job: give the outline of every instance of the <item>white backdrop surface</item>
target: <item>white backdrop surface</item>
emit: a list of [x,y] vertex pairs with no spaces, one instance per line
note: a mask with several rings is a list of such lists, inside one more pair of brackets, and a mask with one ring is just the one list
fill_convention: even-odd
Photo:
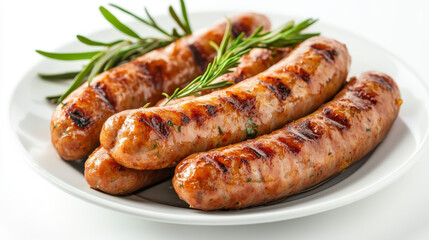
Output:
[[[33,51],[37,49],[52,50],[74,39],[75,34],[86,35],[109,26],[98,11],[98,6],[113,2],[138,13],[146,5],[154,15],[164,14],[169,3],[177,6],[177,0],[160,1],[147,0],[135,1],[86,1],[82,0],[68,1],[41,0],[37,1],[12,1],[0,0],[0,104],[1,108],[0,123],[0,239],[224,239],[330,239],[429,239],[429,183],[428,179],[429,159],[422,159],[397,181],[374,195],[349,205],[320,214],[282,222],[244,226],[209,227],[176,225],[148,221],[99,207],[79,199],[57,188],[33,171],[24,161],[26,157],[14,136],[8,118],[9,99],[16,84],[29,68],[43,58]],[[214,1],[188,0],[187,4],[190,12],[211,11],[251,11],[270,12],[302,17],[317,17],[323,21],[360,35],[384,47],[411,66],[425,81],[429,81],[428,65],[429,47],[428,19],[429,1],[376,1],[372,0],[350,1],[287,1],[261,0],[232,1],[218,0]]]

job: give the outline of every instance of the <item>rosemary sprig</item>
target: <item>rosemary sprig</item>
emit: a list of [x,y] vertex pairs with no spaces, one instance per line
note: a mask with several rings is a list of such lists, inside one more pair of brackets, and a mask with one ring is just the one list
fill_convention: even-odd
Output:
[[225,87],[233,84],[226,81],[212,83],[216,78],[224,74],[231,72],[231,69],[238,66],[240,58],[254,48],[275,48],[293,46],[313,36],[319,35],[319,33],[313,33],[301,34],[301,31],[305,29],[317,21],[316,19],[308,19],[296,25],[295,26],[293,21],[287,22],[282,26],[270,32],[261,33],[263,27],[259,27],[252,35],[245,39],[243,33],[238,36],[235,40],[232,40],[231,31],[231,25],[229,21],[228,22],[226,30],[220,46],[213,42],[211,42],[211,46],[217,50],[217,55],[211,64],[209,64],[204,74],[198,77],[182,89],[177,88],[171,96],[165,93],[162,94],[169,99],[166,104],[173,99],[180,98],[191,95],[199,95],[200,91]]
[[131,12],[113,4],[109,5],[135,18],[144,24],[154,28],[165,36],[165,38],[160,38],[148,37],[144,38],[123,23],[114,15],[102,5],[99,9],[105,19],[113,25],[118,30],[136,40],[127,40],[123,39],[107,43],[93,40],[81,35],[76,36],[81,43],[91,46],[104,47],[104,49],[98,51],[71,53],[54,53],[37,50],[35,51],[44,56],[52,59],[69,61],[74,60],[90,60],[80,71],[52,74],[39,73],[39,77],[48,80],[54,80],[73,79],[72,84],[66,92],[60,95],[45,97],[51,102],[60,103],[72,92],[86,81],[90,84],[94,77],[101,73],[144,54],[155,49],[163,47],[182,37],[192,33],[185,5],[184,0],[180,0],[182,17],[180,18],[172,6],[169,6],[169,12],[172,18],[183,33],[179,33],[176,28],[173,28],[170,33],[161,28],[145,7],[146,16],[148,21]]

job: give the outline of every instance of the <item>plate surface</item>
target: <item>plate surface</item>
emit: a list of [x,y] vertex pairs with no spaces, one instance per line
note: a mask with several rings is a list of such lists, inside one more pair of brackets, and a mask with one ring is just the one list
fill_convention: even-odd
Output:
[[[78,69],[84,62],[66,63],[47,59],[35,65],[20,82],[12,96],[10,108],[10,118],[13,129],[28,156],[28,163],[44,177],[62,189],[78,197],[102,206],[156,221],[184,224],[209,225],[231,225],[261,223],[290,219],[313,214],[339,207],[361,199],[381,189],[396,179],[421,157],[423,148],[428,146],[429,92],[423,81],[405,64],[382,48],[364,39],[346,31],[318,22],[312,27],[312,31],[320,31],[323,35],[334,38],[346,44],[352,57],[352,67],[349,76],[353,76],[368,70],[375,70],[387,73],[395,79],[399,86],[404,101],[399,116],[385,140],[371,153],[363,159],[350,167],[343,173],[331,179],[324,184],[303,193],[262,206],[242,210],[205,212],[186,208],[186,204],[178,199],[168,181],[131,196],[123,197],[111,196],[89,188],[83,176],[83,162],[65,162],[60,159],[51,145],[49,128],[50,118],[55,106],[46,103],[45,96],[61,93],[68,87],[67,82],[51,82],[42,80],[37,77],[37,72],[58,72]],[[210,25],[215,21],[225,16],[225,11],[190,14],[194,29]],[[94,33],[91,38],[105,41],[117,39],[121,37],[114,29]],[[291,19],[291,17],[274,14],[267,14],[275,27]],[[87,50],[84,46],[73,43],[56,50],[63,51]],[[153,35],[154,32],[137,24],[130,24],[138,31]],[[172,25],[167,17],[158,17],[160,25]]]

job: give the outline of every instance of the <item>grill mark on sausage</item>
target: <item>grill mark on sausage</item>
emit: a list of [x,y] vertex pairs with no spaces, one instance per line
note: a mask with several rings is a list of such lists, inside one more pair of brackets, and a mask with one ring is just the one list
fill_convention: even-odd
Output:
[[257,157],[258,158],[264,158],[266,157],[264,153],[259,151],[257,150],[259,149],[253,148],[253,147],[246,144],[244,144],[244,150],[251,153]]
[[378,83],[379,85],[383,86],[391,91],[393,91],[394,90],[393,83],[392,79],[389,78],[385,76],[376,74],[369,74],[368,76],[374,81]]
[[150,62],[144,62],[136,61],[135,64],[138,68],[140,72],[144,77],[144,78],[150,85],[155,87],[157,89],[161,89],[163,84],[163,68],[160,64],[165,64],[164,62],[160,63],[154,61]]
[[262,144],[262,143],[258,143],[253,147],[256,149],[261,153],[263,153],[265,156],[265,158],[272,158],[274,155],[274,150],[268,146]]
[[248,160],[245,159],[240,157],[239,159],[240,161],[245,167],[248,172],[251,172],[251,168]]
[[373,105],[377,103],[377,101],[374,96],[368,93],[361,89],[357,89],[355,90],[351,90],[346,99],[346,101],[350,101],[353,105],[351,107],[358,110],[366,110],[371,109]]
[[217,154],[215,154],[208,157],[206,156],[202,156],[203,159],[211,163],[216,166],[216,168],[220,170],[222,173],[226,173],[228,170],[228,169],[224,164],[220,162],[220,156]]
[[291,132],[292,132],[298,136],[300,138],[306,141],[310,141],[317,140],[321,135],[322,134],[316,127],[309,119],[306,119],[306,120],[296,123],[292,129],[291,128]]
[[288,151],[295,155],[299,153],[301,150],[302,146],[302,142],[300,141],[295,137],[296,138],[292,137],[295,135],[289,133],[289,135],[293,135],[292,136],[282,137],[278,137],[278,139],[277,140],[284,145]]
[[371,104],[376,104],[377,102],[376,96],[372,93],[370,93],[366,91],[363,89],[356,89],[351,91],[351,94],[365,101],[368,105]]
[[231,93],[230,92],[229,97],[224,98],[224,100],[228,103],[235,109],[241,112],[242,112],[248,116],[253,116],[255,113],[256,103],[255,98],[253,95],[243,94],[244,96],[242,97],[236,94]]
[[206,53],[203,47],[197,42],[193,42],[193,43],[188,45],[189,48],[192,54],[194,61],[199,68],[202,72],[204,71],[209,62],[209,58]]
[[333,125],[339,129],[342,130],[350,128],[350,124],[347,118],[337,113],[333,110],[332,109],[327,107],[322,110],[323,115],[327,121],[329,123]]
[[234,76],[233,77],[232,79],[234,83],[238,83],[244,80],[245,79],[246,79],[244,74],[241,70],[240,73],[238,75]]
[[115,107],[116,103],[115,98],[112,97],[105,84],[98,82],[92,86],[94,90],[107,105],[113,110],[115,110]]
[[326,60],[331,63],[334,63],[335,61],[335,57],[339,55],[339,52],[336,50],[331,48],[324,44],[320,43],[315,43],[310,46],[315,52],[316,53],[320,55]]
[[84,113],[84,111],[80,109],[74,104],[72,104],[66,111],[68,115],[78,127],[83,128],[84,128],[90,124],[91,122],[91,116],[88,115]]
[[231,30],[233,37],[236,38],[243,32],[246,37],[250,35],[250,25],[249,25],[242,21],[236,21],[232,23]]
[[271,84],[270,84],[260,80],[259,78],[258,80],[259,82],[266,87],[282,102],[287,99],[291,92],[290,88],[289,88],[281,82],[279,81],[282,79],[278,78],[275,80],[279,82]]
[[166,138],[168,138],[170,131],[169,129],[163,120],[158,114],[153,114],[152,116],[148,116],[145,114],[143,114],[138,118],[140,122],[142,122],[152,129],[160,135]]
[[251,153],[257,157],[257,158],[270,159],[274,156],[274,152],[271,148],[260,143],[256,143],[256,144],[252,146],[253,145],[244,144],[244,150]]
[[287,72],[300,79],[307,83],[309,83],[311,79],[310,75],[307,71],[300,67],[296,65],[289,65],[284,68],[283,69],[284,72]]
[[199,125],[197,126],[202,126],[204,121],[206,120],[206,116],[200,113],[199,110],[200,109],[191,108],[191,118]]
[[215,115],[218,111],[217,107],[213,105],[208,104],[204,104],[206,105],[202,105],[206,108],[206,112],[211,116]]
[[181,121],[182,125],[187,125],[190,121],[191,120],[189,116],[182,112],[181,113]]

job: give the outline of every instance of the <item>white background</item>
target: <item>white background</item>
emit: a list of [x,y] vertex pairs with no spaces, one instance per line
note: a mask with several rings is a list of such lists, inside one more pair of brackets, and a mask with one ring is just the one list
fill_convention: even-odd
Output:
[[[392,185],[369,197],[352,204],[320,214],[282,222],[245,226],[209,227],[188,226],[151,222],[99,207],[76,198],[60,190],[35,173],[24,161],[25,157],[9,126],[8,113],[9,98],[14,87],[27,70],[43,58],[34,52],[35,49],[52,50],[74,39],[75,34],[87,35],[96,30],[110,27],[98,11],[98,6],[113,2],[139,13],[145,4],[153,14],[164,14],[169,4],[177,5],[177,0],[99,1],[82,0],[66,1],[43,0],[33,1],[12,1],[0,0],[0,141],[0,239],[192,239],[319,239],[429,239],[429,159],[422,159]],[[187,0],[189,12],[224,10],[271,12],[304,17],[316,17],[327,23],[343,28],[362,36],[384,47],[409,64],[425,81],[429,81],[428,63],[429,47],[428,19],[429,1],[377,1],[373,0],[357,1],[291,1],[249,0],[243,1],[223,0],[207,1]]]

